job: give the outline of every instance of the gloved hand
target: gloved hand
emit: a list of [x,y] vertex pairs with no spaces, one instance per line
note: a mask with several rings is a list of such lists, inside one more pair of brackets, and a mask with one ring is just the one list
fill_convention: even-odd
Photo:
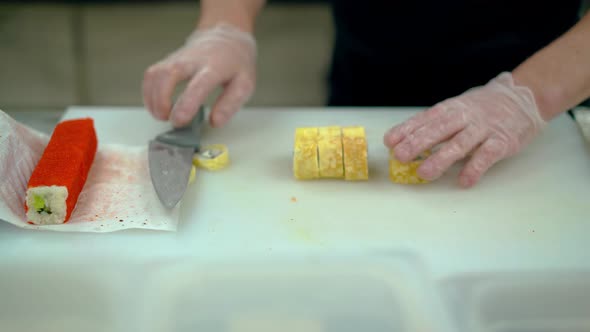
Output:
[[[195,31],[187,40],[185,45],[159,62],[153,65],[146,70],[143,83],[143,93],[144,103],[155,118],[162,120],[171,119],[174,126],[181,126],[189,123],[197,112],[200,105],[205,102],[206,98],[219,85],[223,85],[224,91],[216,101],[212,109],[210,121],[213,126],[222,126],[230,119],[251,96],[254,92],[256,76],[256,58],[257,54],[255,38],[251,35],[227,24],[221,24],[211,28]],[[175,86],[180,82],[189,79],[189,83],[173,107],[171,101]]]
[[434,180],[443,174],[453,163],[464,158],[473,151],[473,155],[460,172],[459,181],[462,186],[467,187],[473,186],[489,168],[500,160],[516,154],[530,142],[546,125],[546,121],[541,117],[532,92],[529,88],[515,85],[511,73],[503,73],[483,86],[471,89],[456,97],[445,100],[388,131],[384,137],[384,144],[392,149],[397,159],[406,163],[417,157],[420,153],[441,143],[440,148],[423,162],[417,171],[419,176],[429,180]]

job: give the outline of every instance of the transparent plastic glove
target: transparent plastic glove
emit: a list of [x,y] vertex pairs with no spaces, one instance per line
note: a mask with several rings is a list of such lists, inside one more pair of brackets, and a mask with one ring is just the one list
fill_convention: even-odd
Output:
[[403,162],[411,161],[424,151],[442,143],[439,149],[423,162],[418,171],[418,175],[431,181],[439,177],[455,162],[464,158],[473,151],[473,154],[460,173],[459,181],[462,186],[467,187],[474,185],[489,168],[500,160],[516,154],[538,134],[547,123],[540,115],[532,91],[525,87],[515,85],[511,74],[504,72],[483,86],[471,89],[456,97],[442,101],[424,112],[389,130],[384,137],[384,144],[393,149],[396,158]]
[[[221,24],[209,29],[195,31],[187,40],[185,45],[159,62],[153,65],[146,70],[143,83],[143,93],[144,103],[155,118],[162,120],[171,120],[175,126],[181,126],[190,122],[197,112],[200,105],[204,103],[209,94],[213,92],[217,86],[222,85],[225,89],[213,106],[210,121],[213,126],[222,126],[246,103],[253,93],[255,85],[256,57],[256,42],[252,35],[226,24]],[[186,88],[173,106],[171,101],[176,85],[185,80],[190,80]]]

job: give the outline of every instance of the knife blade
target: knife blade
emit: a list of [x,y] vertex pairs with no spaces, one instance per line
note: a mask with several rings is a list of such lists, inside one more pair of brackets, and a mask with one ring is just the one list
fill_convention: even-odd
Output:
[[199,151],[200,145],[201,125],[205,117],[204,115],[205,111],[202,105],[197,114],[191,123],[187,126],[173,129],[164,133],[157,135],[154,140],[150,140],[148,147],[148,161],[151,180],[157,195],[162,204],[169,209],[175,207],[182,198],[187,188],[192,167],[192,161],[194,153]]

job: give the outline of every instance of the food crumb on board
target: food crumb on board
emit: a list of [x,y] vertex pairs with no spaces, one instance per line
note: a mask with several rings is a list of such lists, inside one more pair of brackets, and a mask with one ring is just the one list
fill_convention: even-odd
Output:
[[119,222],[123,222],[125,220],[121,219],[120,218]]
[[294,196],[291,197],[291,202],[297,202],[297,198]]

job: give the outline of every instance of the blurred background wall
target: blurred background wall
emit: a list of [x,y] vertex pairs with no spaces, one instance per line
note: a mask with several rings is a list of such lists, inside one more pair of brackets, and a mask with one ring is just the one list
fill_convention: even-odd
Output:
[[[0,108],[10,112],[43,110],[59,112],[69,105],[142,105],[141,84],[144,69],[180,46],[194,26],[198,16],[198,1],[135,1],[68,1],[60,2],[24,1],[0,4]],[[257,90],[249,106],[284,105],[316,106],[325,104],[325,78],[329,64],[333,35],[332,18],[327,1],[305,1],[271,0],[258,21],[257,36],[259,43],[259,66]]]
[[[55,110],[60,111],[70,105],[142,105],[141,82],[145,68],[180,46],[195,25],[199,14],[198,1],[96,1],[51,3],[37,1],[24,3],[0,4],[0,109],[7,111]],[[259,45],[258,87],[250,105],[323,105],[325,97],[325,75],[329,65],[333,30],[330,9],[325,1],[276,1],[269,2],[259,19],[256,31]]]

